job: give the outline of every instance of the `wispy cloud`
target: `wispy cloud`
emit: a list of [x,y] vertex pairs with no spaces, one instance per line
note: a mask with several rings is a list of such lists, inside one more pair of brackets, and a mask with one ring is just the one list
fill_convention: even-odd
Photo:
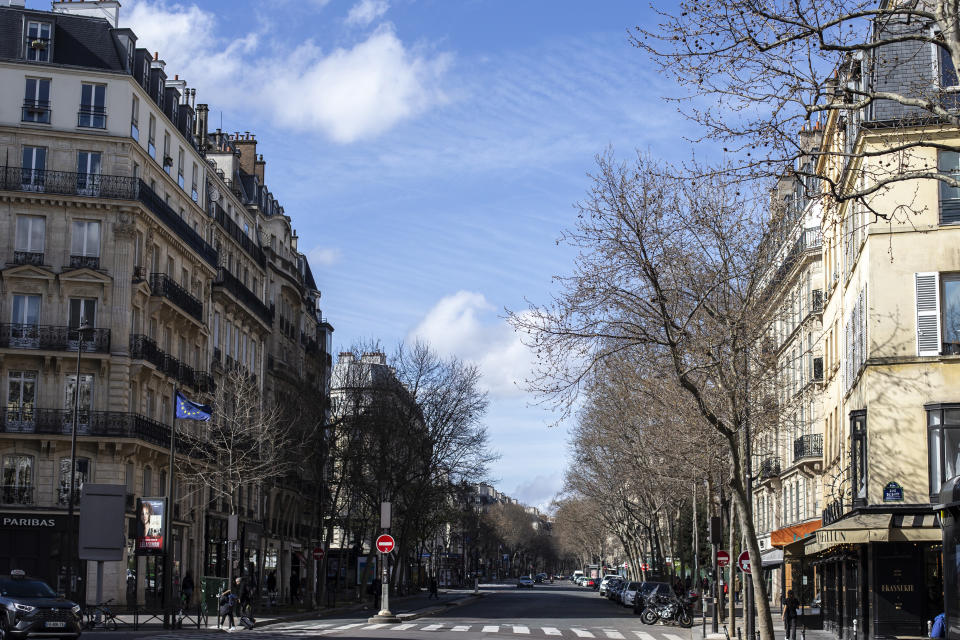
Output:
[[367,26],[387,12],[389,5],[385,0],[362,0],[352,7],[345,19],[345,24],[356,26]]
[[[198,88],[202,100],[209,95],[221,108],[237,112],[255,112],[290,130],[319,133],[340,145],[371,138],[447,100],[441,84],[452,60],[450,54],[406,46],[391,25],[382,25],[352,44],[326,51],[309,39],[296,42],[277,40],[272,32],[252,33],[238,40],[217,34],[218,17],[194,4],[170,4],[162,0],[138,0],[124,14],[143,46],[159,52],[168,64],[168,72],[179,74]],[[380,4],[376,2],[369,15],[375,16]]]
[[324,266],[331,266],[339,262],[342,256],[342,251],[338,248],[334,248],[318,246],[311,249],[306,253],[308,259],[311,267]]
[[483,374],[482,383],[494,396],[514,396],[523,395],[522,384],[531,372],[533,360],[532,352],[521,343],[518,336],[504,320],[496,315],[496,308],[488,302],[483,293],[460,291],[438,301],[410,333],[408,339],[423,339],[441,354],[454,356],[476,364]]

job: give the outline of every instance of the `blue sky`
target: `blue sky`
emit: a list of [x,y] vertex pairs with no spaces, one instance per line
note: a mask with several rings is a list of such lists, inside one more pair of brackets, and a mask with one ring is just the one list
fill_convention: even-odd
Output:
[[565,428],[547,426],[556,419],[516,384],[527,377],[531,360],[503,319],[504,308],[523,309],[525,299],[545,303],[554,289],[551,276],[570,271],[571,249],[556,244],[562,229],[575,223],[573,204],[587,192],[594,156],[610,146],[624,157],[639,149],[673,160],[688,154],[680,135],[685,123],[660,96],[671,93],[641,52],[629,45],[626,30],[651,18],[644,3],[489,0],[302,0],[177,2],[140,0],[124,2],[120,22],[135,29],[140,45],[161,54],[169,75],[178,74],[197,90],[197,101],[210,104],[212,128],[255,133],[265,159],[267,183],[292,217],[322,293],[322,310],[335,328],[335,352],[363,339],[379,339],[388,347],[420,335],[442,351],[479,363],[492,397],[488,421],[492,444],[502,457],[490,474],[499,488],[529,504],[546,505],[560,486],[567,459]]

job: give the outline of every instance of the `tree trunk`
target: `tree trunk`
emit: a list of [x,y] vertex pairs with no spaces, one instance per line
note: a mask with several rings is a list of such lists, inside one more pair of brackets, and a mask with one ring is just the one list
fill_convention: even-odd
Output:
[[[754,592],[754,601],[757,611],[757,629],[760,634],[760,640],[774,640],[772,617],[770,606],[766,591],[766,585],[763,579],[760,552],[753,523],[745,493],[745,489],[738,476],[735,477],[731,484],[733,498],[738,507],[740,520],[751,562],[751,576]],[[739,464],[735,462],[735,468],[739,468]]]
[[735,519],[735,504],[731,501],[728,507],[729,546],[730,560],[728,567],[728,576],[727,580],[728,596],[728,630],[730,638],[736,637],[736,604],[735,600],[736,570],[737,555],[735,545],[736,540],[734,523]]

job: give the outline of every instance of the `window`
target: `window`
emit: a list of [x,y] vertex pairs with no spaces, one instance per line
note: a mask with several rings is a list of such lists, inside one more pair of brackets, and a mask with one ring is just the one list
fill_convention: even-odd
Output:
[[31,191],[40,192],[44,191],[44,186],[46,174],[45,169],[46,148],[26,146],[22,148],[21,161],[21,187],[26,191]]
[[[958,91],[960,91],[960,81],[958,81],[958,75],[949,52],[947,49],[935,45],[938,52],[940,72],[939,78],[941,93],[941,102],[944,107],[951,109],[956,108],[960,103],[958,100]],[[937,34],[938,40],[941,36]]]
[[140,104],[138,96],[132,96],[131,119],[131,136],[135,141],[139,141],[139,108]]
[[179,148],[178,151],[178,178],[177,176],[178,184],[182,190],[185,186],[184,175],[184,152],[183,148]]
[[45,230],[45,218],[41,216],[19,215],[16,218],[16,227],[15,250],[18,252],[23,252],[33,254],[39,254],[41,263],[44,250]]
[[[81,374],[80,379],[80,395],[79,400],[80,416],[79,421],[86,423],[86,418],[92,406],[92,396],[94,379],[93,375],[87,374]],[[75,395],[77,378],[76,374],[70,374],[65,377],[65,384],[64,407],[71,413],[76,405],[77,399]]]
[[960,355],[960,274],[943,274],[941,278],[942,300],[942,353],[950,355]]
[[69,302],[69,328],[76,328],[85,323],[92,327],[95,326],[97,300],[88,298],[72,298]]
[[99,196],[101,163],[101,154],[97,152],[79,151],[77,157],[77,194],[94,197]]
[[164,132],[163,153],[163,158],[162,162],[164,171],[169,175],[171,174],[173,160],[171,156],[170,145],[171,140],[169,132]]
[[862,366],[866,363],[867,341],[867,318],[868,314],[866,294],[866,285],[859,293],[853,308],[848,315],[845,327],[845,388],[849,389],[854,383]]
[[960,404],[926,404],[928,436],[928,459],[929,489],[931,502],[938,501],[941,488],[946,481],[960,474]]
[[126,493],[131,495],[134,494],[135,488],[135,468],[133,463],[126,463],[124,468],[125,474],[125,485]]
[[[60,458],[59,480],[57,500],[59,505],[64,506],[68,505],[68,497],[70,493],[70,471],[71,461],[70,457]],[[85,482],[89,481],[90,477],[90,460],[87,458],[75,458],[74,467],[74,505],[78,502]]]
[[[940,224],[947,224],[960,222],[960,187],[954,187],[945,182],[939,180],[940,208]],[[949,151],[940,151],[938,158],[938,169],[940,173],[960,181],[960,153]]]
[[71,256],[81,256],[98,257],[100,246],[100,225],[99,221],[94,221],[74,220],[72,224],[72,233]]
[[142,494],[145,498],[153,495],[152,469],[148,466],[143,469],[143,475]]
[[213,346],[218,349],[220,345],[219,339],[220,317],[220,313],[215,311],[214,315],[213,332]]
[[40,295],[24,295],[17,294],[13,296],[11,324],[30,325],[37,325],[39,321],[40,299]]
[[156,159],[156,120],[154,115],[150,113],[148,123],[148,154],[151,158]]
[[78,114],[78,126],[83,127],[98,128],[102,129],[106,127],[105,95],[106,85],[83,83],[81,86],[81,102]]
[[47,62],[51,60],[51,24],[47,23],[28,21],[25,42],[25,58],[30,61]]
[[916,304],[917,356],[960,355],[960,274],[942,274],[935,272],[915,273],[915,298]]
[[35,411],[37,395],[37,371],[9,371],[8,376],[8,392],[6,409],[7,431],[15,431],[32,430],[35,418]]
[[198,184],[198,166],[195,162],[192,167],[192,182],[191,197],[194,202],[197,203],[199,202]]
[[850,459],[850,476],[854,507],[867,505],[866,429],[867,425],[866,418],[866,410],[857,410],[850,413],[850,440],[851,444]]
[[22,121],[50,124],[50,79],[26,78],[24,102],[22,112]]
[[2,502],[6,504],[17,504],[26,505],[33,504],[33,465],[33,457],[28,455],[15,454],[4,456],[3,463]]

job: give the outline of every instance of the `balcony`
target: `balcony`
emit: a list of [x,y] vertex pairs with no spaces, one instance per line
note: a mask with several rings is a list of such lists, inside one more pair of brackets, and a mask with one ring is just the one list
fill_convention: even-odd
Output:
[[0,485],[0,505],[11,506],[27,506],[36,504],[35,497],[36,487],[32,486],[16,485]]
[[76,269],[87,268],[95,270],[99,270],[100,266],[100,256],[84,256],[70,255],[70,268]]
[[796,438],[794,442],[794,463],[806,458],[821,458],[823,449],[823,438],[822,434],[808,434]]
[[105,129],[107,116],[105,108],[101,106],[89,105],[81,105],[78,114],[77,127]]
[[[8,324],[0,324],[0,347],[5,348],[62,351],[77,351],[79,342],[76,328],[46,325]],[[110,329],[94,329],[90,340],[84,341],[82,350],[87,353],[110,353]]]
[[214,212],[213,216],[215,220],[231,238],[235,240],[261,267],[265,266],[265,255],[263,251],[252,238],[242,231],[238,225],[228,217],[225,211],[215,202],[212,206]]
[[218,263],[217,251],[212,247],[184,220],[151,189],[147,184],[139,180],[137,198],[161,220],[164,224],[170,228],[189,246],[198,253],[211,266],[216,267]]
[[191,387],[199,391],[213,391],[213,379],[207,372],[199,372],[160,349],[154,340],[145,335],[137,334],[130,334],[130,355],[132,359],[144,360],[155,366],[157,370],[178,381],[183,385]]
[[199,322],[203,322],[203,306],[201,301],[196,298],[167,275],[162,273],[151,273],[149,283],[152,294],[158,296],[166,298],[176,305]]
[[9,167],[0,167],[0,189],[64,195],[90,196],[106,198],[136,200],[138,179],[129,177],[96,174],[29,169]]
[[[167,425],[134,413],[110,411],[96,411],[82,410],[79,414],[77,422],[77,434],[81,436],[92,436],[102,438],[128,438],[142,440],[165,448],[169,447],[170,430]],[[11,433],[25,433],[51,435],[71,435],[73,425],[73,411],[69,410],[16,407],[7,407],[0,410],[0,432]]]
[[779,457],[768,457],[761,462],[759,470],[759,478],[762,480],[777,477],[781,474],[781,466]]
[[139,334],[132,334],[130,337],[130,356],[134,359],[144,360],[152,364],[159,369],[163,368],[165,353],[157,346],[156,342],[147,336]]
[[251,291],[238,279],[222,266],[218,268],[217,277],[213,284],[216,287],[223,287],[243,306],[258,317],[268,326],[272,325],[273,315],[268,307]]
[[23,265],[42,266],[44,261],[44,252],[22,251],[14,251],[14,264],[19,265]]

